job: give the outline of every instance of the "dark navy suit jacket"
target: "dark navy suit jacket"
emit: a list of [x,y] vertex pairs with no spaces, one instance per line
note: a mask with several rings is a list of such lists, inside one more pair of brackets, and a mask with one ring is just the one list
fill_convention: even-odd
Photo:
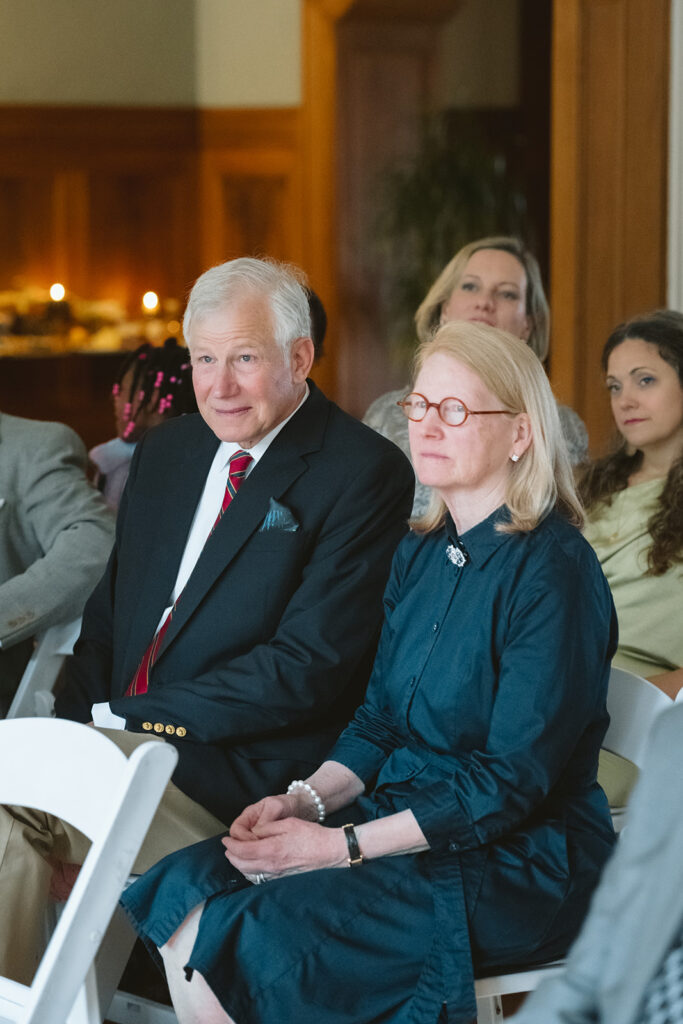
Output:
[[[405,532],[412,501],[414,473],[399,449],[339,409],[310,382],[311,393],[248,476],[225,516],[207,541],[166,632],[146,694],[126,699],[125,693],[171,594],[193,516],[219,442],[198,414],[175,419],[148,433],[137,448],[117,520],[117,540],[106,573],[86,606],[82,630],[56,710],[60,716],[88,722],[93,702],[108,701],[132,731],[161,725],[180,754],[174,780],[181,789],[227,823],[248,803],[317,767],[362,698],[372,663],[382,617],[382,597],[394,549]],[[264,528],[272,499],[289,511],[295,529]]]

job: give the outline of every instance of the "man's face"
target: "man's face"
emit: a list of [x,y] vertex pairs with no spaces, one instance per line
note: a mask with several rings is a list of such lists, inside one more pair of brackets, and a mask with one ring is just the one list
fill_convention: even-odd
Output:
[[193,372],[193,383],[199,410],[205,421],[220,440],[235,442],[245,449],[252,447],[295,410],[305,391],[305,381],[313,360],[313,344],[309,338],[297,338],[288,353],[283,352],[274,337],[271,311],[267,299],[245,292],[224,309],[207,315],[196,324],[189,342]]

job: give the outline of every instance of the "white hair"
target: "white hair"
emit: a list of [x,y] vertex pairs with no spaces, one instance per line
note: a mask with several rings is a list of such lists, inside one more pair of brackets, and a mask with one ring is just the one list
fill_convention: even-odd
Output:
[[304,273],[294,266],[269,259],[242,257],[215,266],[203,273],[196,281],[190,293],[183,321],[183,332],[188,348],[192,347],[192,330],[207,315],[223,310],[238,298],[248,294],[264,297],[272,313],[274,339],[283,352],[287,353],[296,339],[302,337],[311,337],[311,322],[308,299],[305,289],[306,280]]

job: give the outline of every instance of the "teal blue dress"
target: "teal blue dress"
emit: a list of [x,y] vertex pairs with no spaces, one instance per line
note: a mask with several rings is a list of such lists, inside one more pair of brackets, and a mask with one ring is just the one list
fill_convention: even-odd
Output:
[[495,966],[526,964],[563,954],[576,933],[614,839],[607,802],[596,780],[598,753],[607,725],[606,696],[610,662],[616,645],[616,621],[609,589],[593,551],[577,530],[553,512],[531,533],[502,533],[495,527],[508,519],[503,508],[459,538],[452,522],[426,536],[411,534],[398,547],[385,597],[385,623],[366,699],[328,756],[352,769],[366,784],[365,794],[329,822],[363,821],[411,808],[429,842],[428,852],[373,860],[353,870],[325,869],[252,886],[230,865],[217,838],[167,857],[127,891],[122,900],[149,946],[162,946],[196,904],[207,902],[187,971],[200,970],[236,1024],[437,1024],[464,1024],[476,1016],[473,977]]

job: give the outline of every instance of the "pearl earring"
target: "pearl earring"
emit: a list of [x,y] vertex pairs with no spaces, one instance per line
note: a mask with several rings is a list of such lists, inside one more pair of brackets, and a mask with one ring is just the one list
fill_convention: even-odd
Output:
[[515,462],[516,464],[519,460],[520,456],[518,454],[514,453],[510,456],[511,461]]

